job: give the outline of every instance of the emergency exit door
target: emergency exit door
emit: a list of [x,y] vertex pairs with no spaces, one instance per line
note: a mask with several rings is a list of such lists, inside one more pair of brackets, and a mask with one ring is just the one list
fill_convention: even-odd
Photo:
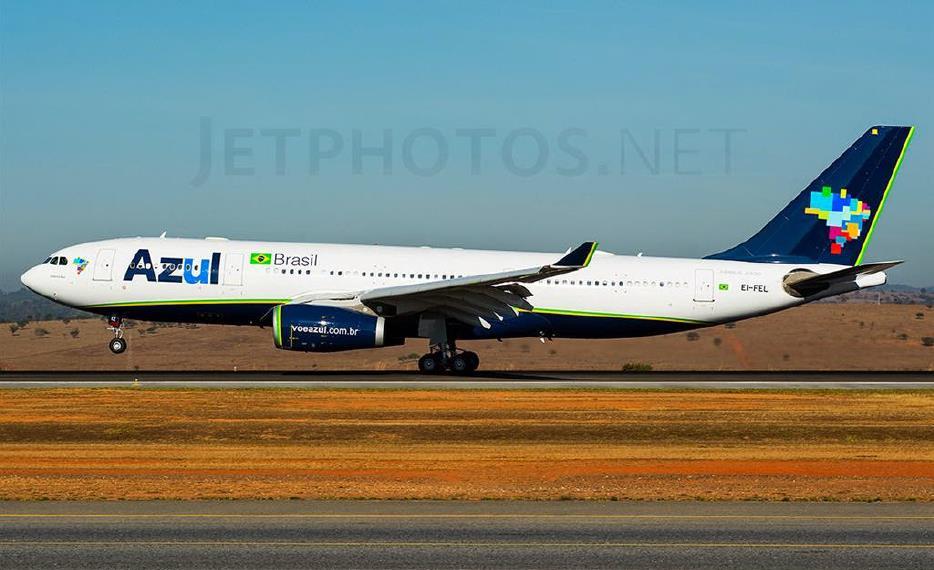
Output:
[[111,281],[112,279],[113,266],[115,255],[115,249],[100,249],[96,260],[94,260],[94,267],[93,280],[98,281]]
[[240,253],[228,253],[225,257],[224,285],[238,286],[242,286],[242,278],[244,258],[244,254]]
[[697,302],[714,302],[714,291],[713,286],[714,278],[714,274],[713,270],[707,269],[697,269],[695,272],[695,285],[694,300]]

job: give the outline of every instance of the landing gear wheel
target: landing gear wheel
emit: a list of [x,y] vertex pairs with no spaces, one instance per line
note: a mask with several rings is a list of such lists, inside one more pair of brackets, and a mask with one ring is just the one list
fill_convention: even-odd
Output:
[[449,363],[451,371],[457,374],[464,374],[470,372],[472,360],[464,353],[454,355],[451,359]]
[[418,368],[420,372],[428,374],[436,374],[442,371],[443,368],[439,358],[434,354],[426,354],[419,359],[418,364]]
[[476,370],[479,366],[479,361],[480,363],[479,356],[475,353],[470,351],[464,352],[464,357],[468,359],[469,367],[469,371],[472,372]]
[[123,337],[118,337],[111,340],[109,344],[110,351],[116,354],[121,354],[126,350],[127,346],[127,342]]

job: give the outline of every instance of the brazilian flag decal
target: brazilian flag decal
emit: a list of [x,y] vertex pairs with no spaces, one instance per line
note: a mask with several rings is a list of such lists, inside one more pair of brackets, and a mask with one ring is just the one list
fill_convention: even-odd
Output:
[[259,252],[260,253],[254,252],[250,254],[250,264],[267,265],[271,264],[272,258],[271,253]]

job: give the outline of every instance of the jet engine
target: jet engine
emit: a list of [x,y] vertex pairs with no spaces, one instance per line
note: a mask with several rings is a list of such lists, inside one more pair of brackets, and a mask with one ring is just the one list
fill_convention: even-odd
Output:
[[387,334],[386,318],[370,315],[345,308],[325,306],[296,304],[277,306],[273,311],[273,329],[275,345],[279,349],[314,352],[329,352],[399,345],[404,343],[404,337]]

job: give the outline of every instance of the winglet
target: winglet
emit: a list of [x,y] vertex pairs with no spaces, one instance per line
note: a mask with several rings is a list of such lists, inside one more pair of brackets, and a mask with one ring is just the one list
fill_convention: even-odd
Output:
[[553,265],[553,267],[566,267],[583,268],[588,266],[598,246],[598,242],[585,242],[568,253]]

